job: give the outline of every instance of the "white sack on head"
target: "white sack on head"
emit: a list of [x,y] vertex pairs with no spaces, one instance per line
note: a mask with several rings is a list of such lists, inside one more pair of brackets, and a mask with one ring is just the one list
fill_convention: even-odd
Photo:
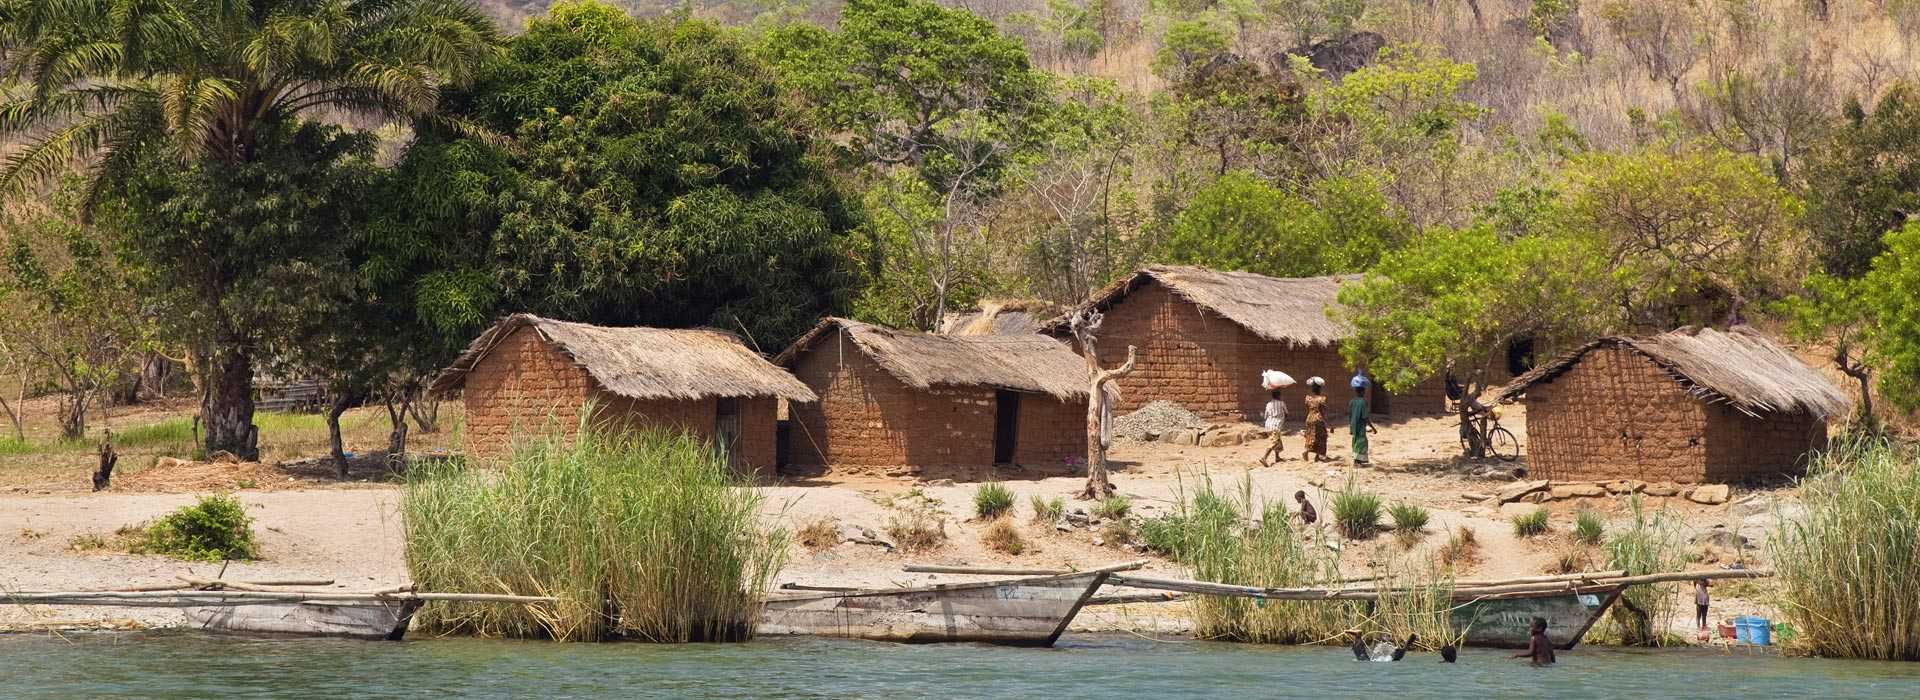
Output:
[[1262,387],[1268,390],[1281,388],[1293,385],[1296,382],[1290,376],[1282,372],[1275,370],[1269,369],[1262,372]]

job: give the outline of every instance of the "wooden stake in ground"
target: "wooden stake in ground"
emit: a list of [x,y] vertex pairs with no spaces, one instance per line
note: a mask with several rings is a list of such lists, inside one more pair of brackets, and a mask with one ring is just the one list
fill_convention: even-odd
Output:
[[1107,386],[1114,381],[1130,373],[1135,366],[1136,348],[1130,345],[1127,350],[1127,358],[1121,366],[1110,370],[1102,370],[1096,348],[1096,337],[1104,316],[1091,308],[1083,308],[1074,313],[1070,321],[1072,333],[1080,345],[1089,372],[1090,390],[1088,401],[1088,424],[1087,485],[1078,498],[1085,500],[1111,497],[1115,490],[1109,480],[1106,455],[1109,435],[1106,424],[1109,413]]
[[110,429],[105,431],[103,439],[98,451],[98,467],[92,478],[93,491],[97,492],[110,488],[112,473],[117,461],[117,455],[112,445],[112,434]]

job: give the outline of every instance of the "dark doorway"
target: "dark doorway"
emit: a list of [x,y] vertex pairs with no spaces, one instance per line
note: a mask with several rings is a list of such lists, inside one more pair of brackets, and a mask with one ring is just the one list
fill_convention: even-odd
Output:
[[1522,337],[1510,342],[1507,349],[1507,369],[1509,374],[1516,377],[1534,368],[1535,364],[1535,357],[1534,340],[1530,337]]
[[743,467],[743,461],[738,449],[740,433],[739,413],[737,399],[729,397],[717,398],[714,437],[715,449],[723,460],[732,467],[737,469]]
[[993,459],[995,464],[1013,464],[1016,444],[1020,395],[1015,392],[1002,390],[996,392],[995,402],[996,406],[995,428],[994,432]]
[[1367,377],[1369,381],[1369,399],[1368,408],[1369,414],[1392,415],[1392,395],[1369,374]]

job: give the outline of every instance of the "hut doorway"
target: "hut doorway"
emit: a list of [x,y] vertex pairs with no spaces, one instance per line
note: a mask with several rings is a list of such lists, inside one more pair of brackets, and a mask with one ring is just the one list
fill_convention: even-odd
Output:
[[717,453],[731,467],[738,468],[742,466],[740,452],[737,448],[740,434],[739,412],[737,399],[730,397],[716,398],[716,414],[714,432],[714,442]]
[[1019,408],[1019,394],[1013,391],[997,390],[995,396],[996,413],[995,420],[993,452],[993,460],[995,464],[1013,464],[1016,443]]

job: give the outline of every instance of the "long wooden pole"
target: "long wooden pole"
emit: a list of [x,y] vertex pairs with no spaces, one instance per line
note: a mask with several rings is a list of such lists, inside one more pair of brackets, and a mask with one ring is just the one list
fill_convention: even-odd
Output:
[[[1384,593],[1389,594],[1406,590],[1299,588],[1265,588],[1197,581],[1114,574],[1107,579],[1110,585],[1198,594],[1278,600],[1314,600],[1321,601],[1374,600]],[[1457,588],[1452,589],[1453,597],[1472,597],[1527,593],[1577,593],[1623,586],[1703,579],[1727,579],[1767,577],[1772,575],[1771,570],[1725,570],[1727,571],[1674,572],[1628,577],[1597,578],[1575,581],[1528,583],[1510,585]]]
[[[257,586],[283,587],[290,586],[329,586],[336,582],[332,579],[294,579],[290,580],[240,581],[223,581],[217,580],[212,582],[226,587]],[[166,584],[155,584],[112,589],[117,592],[140,592],[180,590],[198,584],[184,583],[170,583]],[[176,577],[186,580],[190,577]]]
[[121,607],[182,607],[256,605],[312,602],[325,603],[385,602],[396,601],[512,603],[517,604],[554,603],[554,597],[493,594],[397,592],[389,593],[334,592],[328,591],[283,592],[223,590],[219,591],[154,591],[8,592],[0,593],[0,602],[19,604],[116,606]]

